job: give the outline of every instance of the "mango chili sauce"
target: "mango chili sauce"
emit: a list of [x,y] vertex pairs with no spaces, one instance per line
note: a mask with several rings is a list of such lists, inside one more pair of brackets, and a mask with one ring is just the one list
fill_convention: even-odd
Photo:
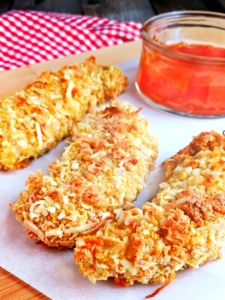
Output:
[[[144,47],[142,54],[137,77],[137,83],[141,92],[147,97],[157,104],[167,107],[173,110],[190,114],[205,115],[218,115],[225,114],[225,103],[224,99],[225,91],[225,49],[216,47],[209,45],[204,45],[179,43],[165,46],[169,49],[173,50],[177,52],[201,57],[201,61],[191,60],[187,60],[165,56],[155,50]],[[206,60],[213,57],[219,59],[224,58],[224,63],[210,62]]]

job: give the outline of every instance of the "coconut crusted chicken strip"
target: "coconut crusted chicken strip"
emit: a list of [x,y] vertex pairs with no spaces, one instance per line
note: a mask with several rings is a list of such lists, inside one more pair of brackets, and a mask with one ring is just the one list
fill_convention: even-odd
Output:
[[58,247],[73,247],[78,235],[95,233],[109,218],[113,219],[122,213],[122,205],[128,206],[137,196],[143,187],[149,173],[153,168],[157,153],[157,141],[150,133],[147,120],[142,117],[137,109],[127,103],[121,102],[114,102],[111,106],[92,114],[88,115],[74,126],[74,135],[71,143],[65,150],[60,161],[53,162],[50,166],[50,175],[44,175],[41,170],[34,174],[30,175],[26,183],[26,190],[21,193],[17,203],[12,206],[18,220],[24,224],[30,238],[42,241],[49,246]]
[[189,267],[196,268],[208,261],[221,257],[221,251],[225,241],[225,137],[215,132],[205,132],[194,138],[190,145],[180,151],[173,157],[164,162],[163,165],[166,169],[166,174],[164,182],[160,184],[160,191],[154,200],[143,205],[142,210],[135,208],[124,212],[117,222],[112,223],[108,221],[103,228],[98,231],[96,235],[78,238],[74,255],[75,260],[84,276],[94,283],[98,280],[105,280],[109,277],[114,277],[114,282],[122,286],[128,286],[138,282],[145,284],[152,282],[170,282],[174,277],[176,271]]
[[29,164],[30,158],[35,158],[54,147],[56,143],[71,133],[72,123],[78,121],[87,112],[98,103],[100,104],[124,91],[128,84],[128,80],[118,68],[113,66],[104,66],[96,65],[95,58],[91,57],[83,63],[75,65],[67,66],[56,72],[45,72],[38,77],[36,81],[28,86],[24,91],[15,93],[10,96],[0,100],[0,169],[10,170],[24,168]]

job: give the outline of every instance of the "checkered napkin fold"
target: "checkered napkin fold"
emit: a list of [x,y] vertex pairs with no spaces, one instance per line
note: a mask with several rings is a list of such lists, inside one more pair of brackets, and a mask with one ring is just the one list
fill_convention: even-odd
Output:
[[93,50],[119,44],[126,42],[140,39],[140,29],[143,23],[131,22],[121,22],[102,18],[86,16],[65,14],[30,11],[21,11],[13,10],[0,16],[0,71],[12,69],[49,60]]

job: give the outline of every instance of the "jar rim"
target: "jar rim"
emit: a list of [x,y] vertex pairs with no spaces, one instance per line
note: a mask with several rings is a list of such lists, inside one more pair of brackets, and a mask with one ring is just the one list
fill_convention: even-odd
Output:
[[151,38],[148,33],[148,28],[153,24],[158,21],[163,20],[168,20],[173,17],[174,18],[186,17],[190,16],[203,17],[216,18],[225,20],[225,14],[221,13],[204,11],[191,11],[187,10],[185,11],[177,11],[169,12],[157,15],[152,17],[146,21],[143,25],[141,29],[141,35],[142,39],[151,44],[154,48],[156,50],[160,51],[169,56],[175,57],[180,59],[194,62],[215,63],[225,63],[225,58],[218,57],[198,56],[196,55],[179,52],[169,48],[162,44],[160,44],[156,41]]

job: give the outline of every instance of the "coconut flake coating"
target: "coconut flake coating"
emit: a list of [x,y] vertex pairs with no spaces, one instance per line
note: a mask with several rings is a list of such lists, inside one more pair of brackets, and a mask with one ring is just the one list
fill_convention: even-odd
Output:
[[96,64],[94,57],[91,57],[84,62],[76,65],[66,66],[56,72],[44,72],[31,84],[24,90],[13,94],[0,100],[0,169],[10,170],[24,168],[29,164],[30,158],[35,158],[54,147],[58,142],[71,133],[71,128],[73,123],[79,120],[98,103],[100,104],[124,91],[128,84],[128,80],[118,68],[113,66],[100,66]]
[[50,174],[46,175],[40,170],[35,174],[31,174],[26,183],[26,190],[21,193],[17,203],[12,206],[18,220],[23,223],[30,237],[43,242],[49,246],[60,247],[73,247],[79,235],[94,234],[109,218],[114,219],[121,215],[124,204],[127,208],[131,202],[135,200],[138,194],[142,189],[149,173],[154,167],[155,160],[157,156],[157,140],[150,134],[148,121],[139,114],[139,110],[127,103],[121,102],[113,102],[110,106],[93,114],[89,114],[74,126],[73,130],[74,134],[72,140],[59,161],[55,161],[49,166]]
[[220,258],[222,249],[225,244],[225,137],[213,131],[205,132],[194,138],[190,145],[181,150],[173,157],[165,161],[163,165],[166,169],[166,175],[164,181],[160,185],[160,191],[154,200],[143,205],[142,209],[134,208],[124,212],[116,222],[107,221],[104,227],[99,230],[95,236],[78,237],[74,257],[82,274],[94,283],[98,280],[105,280],[109,277],[114,277],[114,282],[122,286],[128,286],[138,282],[142,283],[171,281],[177,271],[189,267],[194,269],[211,260]]

